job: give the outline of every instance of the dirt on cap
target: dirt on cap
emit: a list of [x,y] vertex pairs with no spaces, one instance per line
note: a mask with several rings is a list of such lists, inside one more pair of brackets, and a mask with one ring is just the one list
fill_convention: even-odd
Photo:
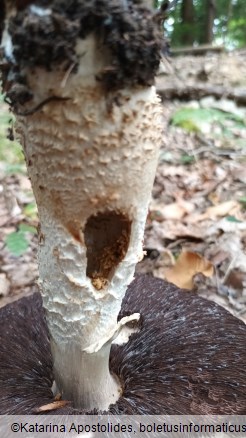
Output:
[[155,18],[154,12],[149,9],[140,2],[117,0],[55,0],[51,1],[42,0],[35,2],[17,2],[15,12],[8,22],[8,29],[13,45],[13,58],[3,53],[4,63],[2,71],[4,89],[10,102],[23,104],[32,98],[32,90],[28,89],[28,85],[24,71],[31,68],[40,67],[48,71],[52,71],[59,67],[65,70],[75,64],[74,73],[79,60],[75,51],[77,38],[84,39],[91,33],[96,33],[98,40],[111,54],[109,65],[99,74],[97,78],[107,90],[116,90],[127,87],[152,85],[159,65],[162,40],[159,23]]

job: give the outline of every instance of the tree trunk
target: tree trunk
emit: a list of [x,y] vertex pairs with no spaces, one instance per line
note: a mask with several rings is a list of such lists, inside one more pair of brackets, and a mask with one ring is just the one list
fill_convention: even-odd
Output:
[[193,0],[184,0],[182,1],[181,14],[183,30],[182,39],[183,37],[183,45],[192,45],[194,42],[194,28],[193,30],[194,24],[194,9]]
[[216,0],[207,0],[206,7],[206,17],[205,28],[204,43],[207,44],[212,44],[213,40],[213,29],[215,16],[216,10]]
[[227,8],[227,12],[224,18],[223,33],[223,43],[225,44],[228,36],[228,32],[231,18],[232,18],[233,9],[233,5],[232,0],[229,0],[228,3]]

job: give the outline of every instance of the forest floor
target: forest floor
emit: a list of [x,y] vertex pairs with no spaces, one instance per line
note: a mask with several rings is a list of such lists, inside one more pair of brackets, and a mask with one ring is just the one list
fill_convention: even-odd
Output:
[[[231,53],[209,54],[205,56],[186,56],[164,60],[161,72],[157,79],[157,87],[163,99],[164,125],[163,142],[146,227],[144,248],[147,254],[137,267],[137,272],[147,273],[171,281],[181,287],[191,289],[200,295],[217,302],[246,322],[246,112],[246,50]],[[0,307],[24,295],[30,294],[38,289],[37,282],[38,275],[36,258],[38,240],[36,230],[38,223],[37,211],[19,145],[5,139],[10,117],[6,104],[0,102]]]

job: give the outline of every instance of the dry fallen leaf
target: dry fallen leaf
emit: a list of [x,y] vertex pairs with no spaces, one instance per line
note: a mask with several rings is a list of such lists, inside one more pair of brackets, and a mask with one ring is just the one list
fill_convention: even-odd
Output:
[[226,201],[228,202],[224,202],[215,206],[210,207],[206,210],[205,214],[206,214],[208,218],[215,219],[218,217],[223,217],[228,215],[229,214],[233,214],[237,213],[240,209],[238,202],[234,201]]
[[228,201],[214,206],[208,207],[204,213],[190,215],[186,217],[186,222],[191,223],[195,223],[203,221],[207,219],[213,220],[214,221],[218,218],[227,216],[229,215],[234,216],[239,219],[240,219],[240,212],[241,208],[238,202],[234,201]]
[[207,277],[212,277],[214,272],[214,268],[212,264],[207,260],[198,254],[191,252],[185,251],[180,254],[175,265],[171,268],[165,271],[165,278],[179,287],[187,289],[192,289],[194,285],[193,280],[194,275],[201,273]]
[[194,210],[194,206],[193,204],[182,199],[178,199],[176,202],[165,205],[163,203],[159,203],[153,202],[150,205],[150,215],[152,220],[154,219],[161,222],[161,221],[166,220],[181,220],[186,214],[190,214]]
[[168,166],[164,165],[166,166],[160,166],[160,168],[162,171],[163,176],[169,177],[180,176],[184,177],[189,175],[189,171],[183,166]]
[[10,290],[10,282],[7,277],[5,273],[1,273],[0,276],[0,296],[7,296]]
[[154,269],[153,270],[154,277],[163,278],[163,273],[167,267],[169,267],[173,265],[175,261],[174,257],[171,251],[167,249],[164,249],[160,254],[156,260]]
[[51,403],[44,405],[36,409],[35,410],[36,413],[47,412],[49,411],[58,409],[63,407],[70,403],[71,402],[64,400],[60,400],[62,401],[55,401]]
[[230,259],[230,255],[229,252],[222,250],[224,249],[218,249],[220,248],[216,246],[214,250],[215,251],[209,251],[210,253],[210,259],[214,266],[218,267],[220,265],[224,262],[229,260]]
[[244,285],[246,282],[246,276],[245,272],[241,272],[235,269],[232,269],[228,274],[225,279],[224,284],[234,289],[239,290],[243,292],[244,286]]

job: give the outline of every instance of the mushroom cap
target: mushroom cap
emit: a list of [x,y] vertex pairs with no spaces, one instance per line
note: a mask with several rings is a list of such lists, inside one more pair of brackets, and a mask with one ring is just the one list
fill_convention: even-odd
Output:
[[[108,414],[204,414],[246,414],[246,351],[245,347],[246,325],[217,304],[198,297],[194,293],[182,290],[171,284],[159,279],[141,275],[136,278],[129,287],[123,301],[119,319],[135,312],[140,314],[139,331],[132,334],[128,342],[122,345],[112,345],[110,360],[110,370],[120,378],[124,391],[116,404],[110,406]],[[37,408],[53,401],[51,387],[53,382],[52,361],[49,344],[49,339],[40,294],[36,293],[32,296],[21,299],[0,309],[0,414],[33,414]],[[55,410],[55,414],[84,414],[89,412],[75,409],[70,405]]]

